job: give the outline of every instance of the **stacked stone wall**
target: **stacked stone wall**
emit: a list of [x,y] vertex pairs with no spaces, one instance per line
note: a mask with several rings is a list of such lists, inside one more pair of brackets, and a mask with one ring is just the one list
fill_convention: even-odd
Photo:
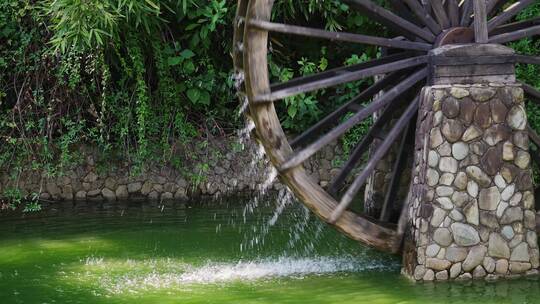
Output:
[[[91,147],[80,147],[79,152],[82,163],[51,177],[45,172],[32,169],[31,162],[19,175],[4,169],[0,176],[0,204],[2,194],[11,189],[19,189],[23,196],[31,197],[37,194],[44,205],[48,202],[69,201],[111,202],[129,200],[171,201],[183,201],[205,196],[214,198],[241,195],[251,195],[260,191],[274,191],[284,188],[270,171],[271,167],[261,152],[261,148],[252,141],[248,141],[243,149],[239,148],[238,138],[231,137],[206,141],[195,141],[178,151],[176,157],[181,160],[179,165],[145,163],[145,169],[138,173],[130,162],[120,159],[108,159],[96,149]],[[327,185],[338,172],[335,166],[335,160],[341,157],[342,150],[337,143],[325,148],[306,164],[307,172],[323,186]]]
[[456,279],[485,278],[491,279],[527,274],[536,274],[539,263],[538,241],[535,226],[534,198],[526,116],[522,88],[516,84],[493,84],[486,85],[438,85],[424,89],[420,112],[415,155],[414,181],[410,211],[411,231],[407,238],[404,272],[415,280],[424,281]]

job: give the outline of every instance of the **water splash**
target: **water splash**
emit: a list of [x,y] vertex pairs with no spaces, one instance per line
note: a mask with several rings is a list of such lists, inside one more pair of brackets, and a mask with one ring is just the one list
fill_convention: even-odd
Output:
[[271,218],[267,221],[267,226],[270,227],[274,226],[285,209],[288,205],[290,205],[293,200],[292,194],[288,191],[280,191],[280,193],[277,200],[278,203],[276,208]]
[[233,74],[232,73],[232,77],[234,81],[234,85],[237,90],[237,91],[241,92],[242,91],[245,80],[245,73],[242,71],[240,70]]
[[[248,251],[260,253],[264,251],[262,247],[266,244],[266,241],[270,234],[273,227],[277,224],[279,219],[286,209],[292,205],[293,197],[291,193],[286,189],[282,189],[275,200],[276,204],[273,213],[261,215],[256,213],[256,208],[258,207],[260,200],[265,196],[253,198],[244,210],[244,222],[247,222],[249,217],[256,217],[256,221],[249,230],[244,233],[244,240],[240,245],[240,251],[244,252]],[[288,253],[284,251],[283,254],[285,255]]]
[[146,274],[132,275],[126,275],[116,278],[106,276],[99,279],[110,294],[132,293],[158,289],[167,289],[199,284],[223,284],[235,282],[256,282],[262,280],[286,278],[302,278],[308,276],[330,275],[340,273],[356,273],[368,271],[386,271],[395,269],[397,265],[376,261],[367,261],[356,256],[334,257],[322,257],[302,258],[281,257],[274,259],[264,259],[252,261],[243,261],[236,263],[211,263],[198,267],[185,266],[185,271],[181,273],[171,272],[162,272],[156,269]]
[[[249,169],[251,173],[258,172],[259,172],[260,168],[259,166],[262,161],[265,168],[264,175],[265,177],[266,175],[266,180],[264,184],[268,185],[268,180],[272,177],[269,177],[269,176],[274,168],[273,168],[268,159],[266,159],[266,153],[264,148],[262,145],[258,144],[256,147],[253,155],[248,169]],[[259,190],[264,190],[264,188],[263,188]]]
[[[302,206],[301,208],[294,208],[295,199],[290,190],[286,187],[280,188],[276,199],[268,194],[273,187],[278,177],[278,171],[270,162],[266,157],[264,148],[261,144],[257,145],[250,163],[247,169],[246,173],[253,176],[260,176],[261,167],[263,171],[264,181],[258,185],[257,193],[251,198],[245,206],[242,213],[242,219],[244,224],[250,221],[254,221],[253,226],[244,232],[244,240],[240,245],[240,252],[256,251],[261,251],[260,247],[265,245],[268,236],[272,228],[278,224],[279,220],[284,213],[288,213],[292,214],[292,220],[296,222],[289,234],[290,239],[287,248],[284,248],[284,255],[293,250],[296,254],[312,252],[317,239],[304,237],[307,231],[311,233],[310,223],[313,221],[309,210]],[[248,125],[238,134],[247,135],[247,139],[251,131],[255,126],[253,122],[248,119]],[[274,209],[268,217],[257,212],[260,207],[273,207]],[[318,221],[315,230],[322,231],[322,225]],[[273,201],[275,204],[271,205]]]
[[[243,224],[253,220],[254,222],[251,228],[243,231],[245,240],[239,245],[241,252],[261,252],[264,245],[272,228],[276,226],[284,213],[290,213],[295,224],[289,232],[289,240],[283,254],[287,254],[293,252],[298,255],[312,253],[325,225],[317,221],[314,226],[311,215],[308,209],[304,207],[298,208],[293,208],[294,197],[288,188],[284,187],[279,192],[273,212],[268,217],[257,213],[258,208],[269,206],[273,200],[268,194],[273,187],[278,176],[278,172],[265,156],[265,151],[263,145],[257,144],[254,149],[252,159],[245,172],[249,176],[265,176],[264,181],[258,185],[257,193],[253,196],[245,206],[242,213]],[[242,91],[245,74],[240,71],[234,74],[235,85],[238,91],[242,104],[240,108],[239,116],[245,111],[249,104],[248,99]],[[237,133],[239,142],[243,148],[251,141],[250,135],[255,128],[255,124],[251,117],[246,117],[246,126]],[[234,220],[229,223],[235,227]],[[217,233],[221,228],[216,228]],[[308,238],[305,234],[310,234]]]
[[249,105],[249,102],[248,97],[243,94],[239,93],[239,97],[242,101],[242,102],[239,109],[237,113],[238,116],[240,116],[245,113]]
[[251,141],[251,132],[255,129],[255,125],[254,121],[248,118],[246,121],[245,127],[237,131],[237,140],[240,145],[241,145],[242,149],[245,149],[246,145]]
[[85,266],[94,266],[101,265],[104,263],[104,259],[103,258],[95,257],[91,256],[93,257],[88,257],[83,261]]
[[[238,72],[233,73],[231,77],[234,83],[237,92],[237,96],[241,102],[241,104],[239,109],[237,113],[239,117],[240,116],[244,114],[249,104],[249,101],[247,96],[246,96],[244,84],[245,82],[245,73],[241,70],[236,71]],[[244,45],[240,45],[241,48]]]

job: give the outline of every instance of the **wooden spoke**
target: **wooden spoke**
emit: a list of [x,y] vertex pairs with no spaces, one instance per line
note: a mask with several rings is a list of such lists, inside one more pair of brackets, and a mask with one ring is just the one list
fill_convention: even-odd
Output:
[[418,0],[404,0],[417,17],[421,20],[423,24],[427,26],[434,34],[439,34],[442,30],[440,26],[432,17],[426,10],[424,6],[419,3]]
[[527,96],[533,100],[536,104],[540,105],[540,91],[533,87],[525,83],[520,81],[521,84],[524,91]]
[[490,35],[497,35],[512,32],[529,28],[538,25],[540,25],[540,17],[539,17],[528,20],[511,23],[504,25],[502,25],[498,27],[491,31]]
[[303,145],[310,139],[319,134],[323,130],[338,123],[340,118],[352,110],[352,106],[359,104],[367,100],[369,100],[378,93],[390,85],[396,84],[402,77],[402,71],[392,73],[377,82],[362,92],[354,98],[341,106],[336,110],[324,118],[316,124],[291,141],[291,146],[294,148]]
[[323,30],[306,27],[283,24],[257,20],[250,20],[249,25],[262,30],[309,37],[319,38],[356,43],[372,45],[390,48],[424,51],[428,51],[432,49],[432,45],[427,43],[414,42],[377,37],[343,32],[334,32]]
[[459,7],[459,5],[458,0],[447,0],[447,6],[448,14],[450,21],[452,27],[458,27],[460,22]]
[[519,55],[514,55],[515,61],[518,63],[529,64],[533,64],[540,65],[540,56]]
[[397,12],[407,20],[417,25],[421,24],[421,22],[409,9],[404,3],[403,0],[390,0],[390,4],[394,10],[395,11]]
[[535,26],[519,30],[494,36],[488,39],[490,43],[506,43],[514,41],[533,36],[540,35],[540,25],[536,25],[538,26]]
[[460,23],[461,27],[468,27],[471,23],[472,16],[474,8],[474,4],[473,1],[475,0],[465,0],[465,1],[462,6],[462,14]]
[[381,145],[377,149],[362,172],[358,175],[341,200],[339,204],[330,217],[328,222],[334,223],[340,218],[358,193],[364,183],[375,168],[377,164],[388,151],[399,135],[405,127],[412,119],[417,112],[419,105],[419,99],[417,98],[407,109],[402,117],[397,122]]
[[533,4],[538,0],[520,0],[508,8],[503,12],[499,15],[495,17],[488,22],[488,30],[490,32],[498,26],[503,24],[510,20],[514,17],[520,12],[528,6]]
[[508,1],[506,0],[488,0],[487,7],[487,16],[490,17],[491,17],[499,11]]
[[349,66],[340,67],[332,69],[319,73],[311,75],[296,78],[282,83],[278,83],[272,84],[270,89],[273,92],[290,88],[291,87],[297,86],[321,80],[326,79],[331,77],[372,67],[382,64],[393,62],[413,57],[415,52],[409,51],[405,51],[407,52],[402,52],[383,57],[378,59]]
[[431,0],[431,4],[435,17],[437,20],[440,26],[444,29],[446,29],[450,27],[450,21],[447,14],[444,6],[442,0]]
[[430,32],[417,26],[380,6],[379,6],[368,0],[345,0],[345,2],[350,4],[354,8],[361,10],[368,13],[371,18],[395,30],[408,36],[411,34],[429,42],[435,42],[435,36]]
[[268,94],[256,96],[253,100],[256,103],[262,103],[271,102],[300,94],[355,81],[374,76],[405,69],[427,63],[427,56],[425,55],[378,65],[377,64],[377,60],[370,61],[367,65],[372,65],[369,67],[352,71],[344,70],[338,74],[332,75],[326,78],[318,79],[316,75],[311,78],[317,79],[317,80],[296,85],[287,85],[287,83],[283,84],[279,89]]
[[404,131],[398,151],[395,163],[393,168],[391,177],[379,219],[384,222],[388,222],[390,218],[402,179],[403,173],[406,168],[409,155],[409,144],[414,137],[415,126],[414,121],[411,121]]
[[540,153],[539,155],[540,147],[540,137],[530,125],[528,125],[527,128],[528,133],[530,141],[531,141],[536,148],[536,151],[530,151],[530,155],[533,162],[540,166]]
[[[527,127],[527,129],[529,136],[530,140],[536,145],[536,147],[540,149],[540,137],[529,124]],[[538,163],[539,164],[540,166],[540,163]]]
[[432,0],[419,0],[423,3],[422,4],[427,12],[431,14],[431,11],[432,9],[430,1]]
[[293,155],[290,159],[285,162],[278,168],[280,172],[283,172],[300,165],[306,160],[312,156],[325,146],[337,139],[355,126],[367,117],[380,110],[414,85],[427,77],[427,67],[410,76],[402,82],[390,90],[358,112],[346,121],[338,126],[322,137],[302,150]]
[[[530,125],[529,126],[528,124],[527,129],[529,136],[530,141],[536,146],[537,151],[530,151],[530,155],[533,162],[540,166],[540,155],[538,151],[540,151],[540,136],[534,131]],[[537,230],[540,230],[540,225],[537,224]],[[538,189],[539,188],[535,189],[538,190]]]
[[488,36],[487,13],[486,0],[474,0],[474,23],[475,37],[476,43],[488,43]]
[[[379,133],[381,133],[385,125],[386,125],[391,121],[393,114],[400,108],[395,103],[390,106],[387,106],[379,118],[375,122],[368,132],[356,146],[346,162],[341,169],[338,175],[334,179],[331,184],[328,191],[331,195],[336,195],[345,182],[346,178],[349,176],[360,161],[362,157],[369,149],[374,139],[378,137]],[[402,100],[398,100],[398,103]]]
[[[540,156],[538,152],[538,148],[539,150],[540,148],[537,144],[533,142],[537,149],[536,151],[530,151],[531,158],[533,162],[540,166]],[[537,192],[540,188],[540,187],[537,187],[536,190]],[[540,226],[537,226],[537,230],[538,228],[539,230]],[[531,136],[529,133],[529,137],[531,138]],[[532,139],[531,140],[532,142]]]
[[[539,166],[540,166],[540,156],[539,152],[538,152],[540,148],[538,145],[534,143],[535,147],[537,147],[537,150],[535,151],[530,151],[531,160]],[[540,231],[540,224],[538,221],[539,220],[538,218],[540,215],[537,213],[537,231]],[[540,187],[536,187],[535,192],[538,191],[540,190]],[[530,134],[529,136],[531,137]],[[532,142],[532,139],[531,140]]]

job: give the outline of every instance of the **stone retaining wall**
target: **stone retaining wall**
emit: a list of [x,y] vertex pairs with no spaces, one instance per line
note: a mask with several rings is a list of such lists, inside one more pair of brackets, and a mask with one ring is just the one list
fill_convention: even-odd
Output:
[[[251,141],[244,145],[239,144],[238,138],[224,138],[216,140],[195,142],[185,146],[177,153],[181,161],[179,166],[165,165],[148,165],[146,170],[139,174],[134,173],[134,167],[127,161],[106,159],[95,149],[84,147],[80,148],[83,161],[80,165],[54,177],[48,177],[42,172],[31,170],[29,165],[16,179],[6,172],[0,175],[0,198],[7,189],[19,188],[24,196],[38,195],[42,201],[87,201],[156,200],[163,201],[186,200],[203,196],[217,197],[258,192],[263,188],[267,190],[277,190],[283,187],[280,183],[269,181],[269,176],[276,176],[268,172],[270,168],[259,147]],[[306,165],[307,172],[312,172],[314,178],[326,185],[334,174],[332,162],[342,151],[336,144],[326,148],[314,157],[312,161]]]

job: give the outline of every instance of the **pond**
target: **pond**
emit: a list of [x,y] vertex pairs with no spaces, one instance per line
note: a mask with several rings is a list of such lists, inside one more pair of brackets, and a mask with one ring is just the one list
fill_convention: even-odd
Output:
[[281,199],[267,199],[258,203],[241,198],[217,203],[197,202],[164,206],[157,204],[132,202],[112,205],[80,204],[55,205],[38,214],[29,215],[13,214],[0,216],[0,303],[236,303],[480,303],[540,303],[540,282],[532,278],[488,283],[484,282],[423,284],[415,284],[400,276],[400,258],[379,253],[347,239],[318,221],[298,204]]

